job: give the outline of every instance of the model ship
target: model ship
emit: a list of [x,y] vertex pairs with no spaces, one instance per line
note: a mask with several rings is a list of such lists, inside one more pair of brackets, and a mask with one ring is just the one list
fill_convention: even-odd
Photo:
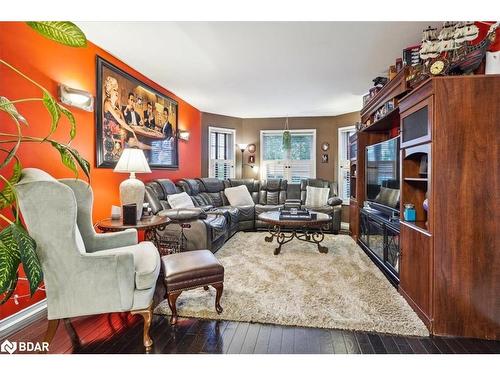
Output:
[[430,76],[441,75],[456,75],[469,74],[478,68],[482,61],[490,44],[494,42],[496,29],[499,27],[499,22],[492,24],[489,29],[487,34],[483,40],[473,46],[472,42],[476,40],[479,34],[479,28],[472,22],[445,22],[439,34],[436,28],[429,27],[423,31],[422,44],[419,52],[421,63],[415,67],[411,67],[407,79],[411,87]]

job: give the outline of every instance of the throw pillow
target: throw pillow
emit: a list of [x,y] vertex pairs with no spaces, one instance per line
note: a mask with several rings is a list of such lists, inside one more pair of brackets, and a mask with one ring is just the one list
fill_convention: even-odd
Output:
[[240,185],[240,186],[228,188],[225,189],[224,192],[231,206],[236,206],[234,207],[243,206],[253,205],[255,204],[249,192],[247,187],[244,185]]
[[306,196],[305,207],[319,207],[327,205],[327,203],[329,196],[330,188],[322,188],[307,186],[306,189]]
[[195,207],[190,197],[186,192],[182,192],[182,193],[167,195],[167,200],[169,204],[173,209],[188,208],[193,208]]

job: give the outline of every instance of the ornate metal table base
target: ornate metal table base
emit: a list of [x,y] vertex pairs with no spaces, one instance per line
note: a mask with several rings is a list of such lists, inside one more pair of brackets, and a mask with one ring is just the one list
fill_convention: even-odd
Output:
[[264,237],[266,242],[273,242],[274,237],[279,245],[274,251],[274,255],[278,255],[280,253],[282,245],[283,245],[289,242],[294,238],[303,241],[316,244],[320,253],[328,253],[328,248],[321,245],[322,240],[323,242],[324,236],[322,226],[315,228],[291,228],[286,232],[282,231],[280,225],[270,225],[268,231],[269,229],[269,236]]
[[[182,252],[185,250],[185,243],[187,239],[185,234],[184,229],[192,227],[189,222],[181,222],[171,221],[164,225],[149,229],[145,231],[145,240],[153,242],[156,246],[161,256]],[[181,228],[181,232],[179,237],[173,236],[162,235],[158,232],[162,232],[171,224],[178,224]]]

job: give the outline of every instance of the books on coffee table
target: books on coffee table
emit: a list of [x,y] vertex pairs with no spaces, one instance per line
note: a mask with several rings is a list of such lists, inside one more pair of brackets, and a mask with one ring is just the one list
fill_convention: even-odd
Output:
[[311,215],[309,211],[304,209],[281,209],[280,212],[280,220],[311,220]]

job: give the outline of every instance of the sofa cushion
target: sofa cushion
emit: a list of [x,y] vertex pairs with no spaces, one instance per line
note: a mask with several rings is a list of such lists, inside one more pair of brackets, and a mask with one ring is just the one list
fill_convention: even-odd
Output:
[[104,250],[91,254],[99,255],[99,256],[107,254],[132,253],[134,262],[135,274],[135,287],[139,290],[149,289],[155,286],[160,267],[160,259],[159,254],[155,246],[150,241],[144,241],[136,245]]
[[253,205],[254,202],[247,187],[244,185],[240,185],[240,186],[228,188],[225,189],[224,192],[228,200],[230,205],[235,207]]
[[331,215],[334,213],[335,209],[335,207],[329,205],[325,205],[317,207],[312,207],[305,205],[303,205],[302,208],[305,209],[310,209],[308,210],[324,213]]
[[317,187],[307,186],[306,189],[306,196],[305,205],[308,207],[320,207],[326,205],[329,196],[330,188],[321,188]]
[[328,199],[327,204],[333,206],[342,205],[343,202],[341,198],[336,197],[332,197]]
[[190,197],[186,192],[181,192],[183,193],[173,194],[169,195],[167,198],[169,205],[174,209],[189,208],[193,208],[195,207],[193,202]]
[[255,217],[255,205],[253,204],[251,205],[244,206],[240,206],[238,207],[239,217],[239,222],[246,221],[254,221]]
[[256,205],[255,206],[255,217],[258,218],[258,215],[262,213],[272,211],[276,211],[283,207],[283,205],[264,205],[258,204]]

